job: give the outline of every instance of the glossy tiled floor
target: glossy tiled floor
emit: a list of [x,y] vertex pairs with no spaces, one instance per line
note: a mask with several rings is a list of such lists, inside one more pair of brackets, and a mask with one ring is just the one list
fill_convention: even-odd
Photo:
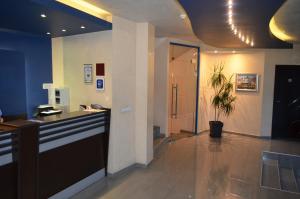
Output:
[[174,143],[167,144],[160,149],[151,165],[147,168],[135,168],[117,177],[111,178],[107,178],[97,183],[75,196],[74,199],[96,199],[100,198],[107,199],[182,199],[186,198],[213,199],[300,199],[300,195],[262,188],[260,186],[261,164],[261,157],[262,151],[270,151],[300,155],[300,142],[272,141],[227,134],[220,140],[211,140],[207,134],[203,135],[182,139]]

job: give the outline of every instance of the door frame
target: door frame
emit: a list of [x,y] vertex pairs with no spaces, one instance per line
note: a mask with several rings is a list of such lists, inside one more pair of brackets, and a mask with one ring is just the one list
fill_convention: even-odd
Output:
[[196,89],[196,105],[195,110],[196,108],[195,115],[195,125],[194,134],[197,135],[198,133],[198,120],[199,114],[198,116],[199,102],[199,96],[200,78],[200,47],[198,46],[186,44],[174,42],[170,42],[169,45],[171,45],[185,47],[196,49],[197,49],[197,72]]

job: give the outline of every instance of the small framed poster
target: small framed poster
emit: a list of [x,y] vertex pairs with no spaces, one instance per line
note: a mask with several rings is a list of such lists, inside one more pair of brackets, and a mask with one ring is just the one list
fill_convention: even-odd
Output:
[[88,84],[91,84],[93,81],[93,68],[92,64],[84,64],[84,82]]
[[99,91],[104,91],[105,87],[105,81],[104,77],[97,77],[96,82],[96,90]]
[[96,63],[96,76],[105,76],[105,64],[103,63]]
[[257,92],[258,90],[259,82],[259,78],[258,74],[236,74],[236,91],[246,91]]

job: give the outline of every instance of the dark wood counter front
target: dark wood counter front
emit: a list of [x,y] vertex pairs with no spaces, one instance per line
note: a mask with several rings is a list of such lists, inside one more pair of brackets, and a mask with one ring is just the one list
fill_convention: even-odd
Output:
[[[0,125],[0,172],[1,176],[0,183],[0,198],[30,198],[34,199],[59,198],[71,196],[74,191],[79,191],[83,189],[94,180],[103,177],[107,172],[108,148],[109,138],[110,116],[110,110],[104,110],[100,112],[78,112],[35,118],[37,120],[12,122],[8,124]],[[4,150],[10,144],[9,152]],[[12,139],[12,135],[16,135],[16,139]],[[5,186],[7,191],[1,189]],[[9,141],[17,139],[17,142]],[[7,179],[1,177],[6,175]],[[12,149],[17,149],[17,153]],[[12,144],[16,144],[15,148]],[[6,183],[6,186],[2,184]]]
[[17,198],[37,198],[38,194],[37,184],[38,182],[38,176],[37,172],[38,168],[38,124],[28,121],[21,120],[2,124],[0,124],[0,129],[7,131],[0,133],[0,198],[12,199]]
[[9,126],[0,124],[0,198],[6,198],[10,199],[13,198],[17,198],[18,186],[18,178],[17,174],[18,168],[17,162],[13,160],[16,154],[15,155],[16,147],[16,130],[18,130],[14,127]]
[[[39,141],[39,181],[40,193],[39,198],[48,198],[56,194],[82,180],[102,170],[105,175],[107,168],[108,145],[110,116],[110,111],[105,110],[100,112],[76,112],[45,117],[37,118],[40,122]],[[55,198],[61,198],[58,194]]]

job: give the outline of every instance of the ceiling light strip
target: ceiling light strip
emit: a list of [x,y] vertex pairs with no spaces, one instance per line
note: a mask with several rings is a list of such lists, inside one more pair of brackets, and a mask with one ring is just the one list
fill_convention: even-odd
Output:
[[278,38],[283,41],[293,41],[295,38],[292,36],[288,34],[277,25],[274,17],[272,17],[271,21],[270,19],[269,27],[271,31],[272,34]]
[[71,7],[86,13],[101,19],[104,20],[111,22],[112,16],[112,14],[107,11],[92,4],[86,1],[82,0],[56,0],[56,1]]
[[238,28],[237,27],[234,21],[233,12],[234,5],[233,1],[235,0],[227,0],[227,18],[228,24],[230,28],[234,35],[235,36],[241,41],[246,44],[252,47],[254,47],[254,39],[250,37],[251,36],[245,34]]

